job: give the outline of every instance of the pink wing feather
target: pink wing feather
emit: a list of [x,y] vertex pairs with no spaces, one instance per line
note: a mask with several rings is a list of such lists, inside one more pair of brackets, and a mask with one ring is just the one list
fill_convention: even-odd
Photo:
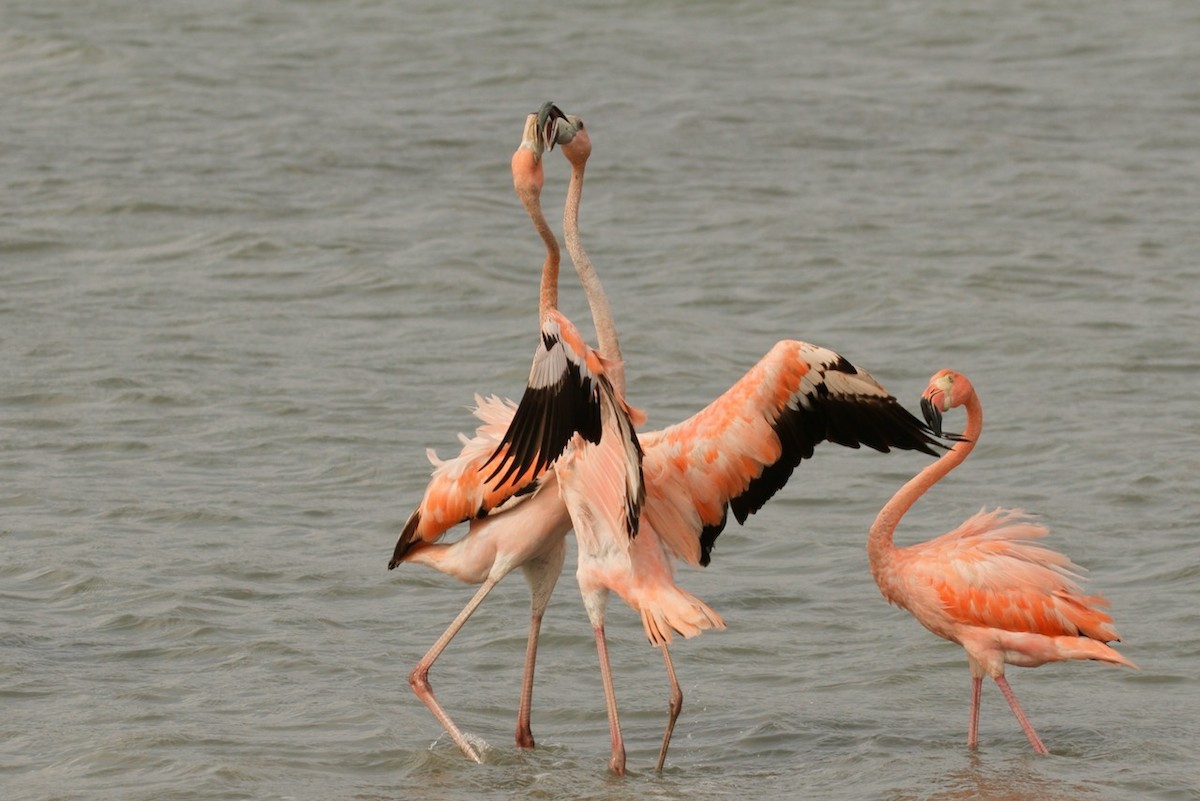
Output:
[[1103,642],[1119,640],[1110,615],[1101,608],[1109,605],[1101,595],[1085,595],[1079,583],[1083,570],[1067,557],[1036,542],[1049,533],[1046,527],[1032,522],[1019,510],[979,511],[954,530],[932,540],[898,550],[893,575],[902,575],[912,594],[912,605],[925,608],[909,610],[935,632],[939,615],[948,624],[1001,629],[1008,632],[1040,634],[1049,637],[1085,637]]
[[800,341],[782,340],[726,392],[693,417],[661,431],[643,435],[644,468],[648,489],[645,513],[673,553],[691,564],[708,565],[715,539],[724,528],[730,508],[740,524],[760,508],[787,482],[798,463],[812,456],[816,445],[825,440],[857,449],[861,444],[887,453],[892,447],[934,454],[941,444],[926,425],[910,414],[870,376],[833,351]]

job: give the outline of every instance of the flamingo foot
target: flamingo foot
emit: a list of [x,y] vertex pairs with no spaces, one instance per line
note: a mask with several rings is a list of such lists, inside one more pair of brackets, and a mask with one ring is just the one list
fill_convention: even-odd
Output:
[[523,728],[518,726],[515,735],[515,742],[518,748],[526,750],[533,750],[535,747],[535,742],[530,728],[527,726]]
[[626,772],[626,758],[624,748],[614,750],[609,762],[609,769],[618,776],[624,776]]

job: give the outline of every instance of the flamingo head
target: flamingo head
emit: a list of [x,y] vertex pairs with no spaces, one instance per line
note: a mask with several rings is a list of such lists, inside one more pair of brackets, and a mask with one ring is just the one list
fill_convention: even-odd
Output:
[[935,434],[956,440],[957,435],[946,434],[942,427],[942,414],[951,409],[965,404],[974,391],[973,387],[967,378],[960,373],[945,368],[932,376],[921,400],[921,408],[926,421]]
[[584,166],[591,153],[592,148],[589,135],[585,128],[583,120],[575,115],[565,115],[558,124],[556,132],[557,143],[562,146],[562,152],[571,164],[577,167]]
[[529,114],[526,119],[521,142],[513,155],[511,164],[514,187],[517,193],[523,200],[528,199],[535,200],[539,197],[544,181],[543,167],[541,161],[541,157],[544,151],[543,131],[538,114]]

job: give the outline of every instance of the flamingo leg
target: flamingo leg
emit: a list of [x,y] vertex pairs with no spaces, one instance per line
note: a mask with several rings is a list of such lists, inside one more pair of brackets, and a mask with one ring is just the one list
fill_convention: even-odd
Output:
[[515,736],[516,745],[523,749],[534,749],[535,743],[531,729],[531,708],[537,645],[543,614],[536,610],[531,616],[519,708]]
[[445,631],[409,674],[409,683],[414,692],[425,704],[458,746],[465,756],[480,764],[482,759],[477,750],[468,741],[436,699],[428,679],[428,674],[433,664],[497,583],[496,580],[488,579],[481,586],[477,592]]
[[1049,754],[1048,750],[1045,746],[1028,719],[1004,676],[995,676],[995,681],[1004,695],[1017,719],[1036,753],[1041,754]]
[[534,677],[540,627],[554,587],[561,572],[566,550],[564,539],[557,548],[544,557],[531,560],[522,567],[531,591],[531,614],[518,716],[515,734],[516,745],[523,749],[534,749],[535,743],[531,729],[531,709]]
[[660,774],[664,766],[666,755],[676,722],[682,708],[683,696],[669,652],[668,646],[664,643],[660,646],[663,656],[671,689],[669,705],[669,715],[656,766],[656,772]]
[[618,775],[624,775],[626,757],[618,715],[616,699],[603,624],[594,627],[594,632],[600,665],[601,676],[605,691],[607,712],[609,722],[612,752],[609,765],[610,769]]
[[982,677],[972,677],[972,696],[969,722],[968,741],[968,748],[975,749],[978,743],[978,730],[982,684]]

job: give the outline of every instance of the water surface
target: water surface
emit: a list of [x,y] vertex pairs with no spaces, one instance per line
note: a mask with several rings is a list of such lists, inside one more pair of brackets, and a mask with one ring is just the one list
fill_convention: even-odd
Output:
[[[480,798],[1160,799],[1200,799],[1200,687],[1199,415],[1200,10],[1179,0],[1108,3],[811,3],[515,4],[475,10],[442,3],[16,2],[0,11],[0,348],[0,699],[0,775],[6,799]],[[608,616],[631,775],[607,775],[607,730],[590,631],[569,569],[547,615],[534,708],[535,752],[511,744],[529,599],[519,577],[504,582],[435,667],[433,685],[461,726],[487,744],[485,765],[467,763],[407,687],[406,674],[472,593],[425,568],[384,569],[397,533],[428,477],[425,447],[452,454],[474,391],[518,395],[529,367],[540,246],[512,192],[507,166],[525,115],[547,98],[586,118],[594,142],[583,215],[585,241],[613,302],[627,359],[631,398],[658,428],[699,410],[784,336],[828,345],[869,370],[911,408],[934,370],[951,366],[973,377],[989,417],[977,453],[904,522],[901,543],[938,535],[982,506],[1013,505],[1038,513],[1108,599],[1138,673],[1089,663],[1010,671],[1010,679],[1053,754],[1036,759],[995,688],[985,691],[980,751],[965,750],[969,679],[963,654],[881,600],[862,549],[874,512],[925,458],[823,449],[749,525],[723,533],[711,568],[679,574],[730,626],[674,648],[686,702],[664,775],[651,773],[668,699],[660,659],[618,602]],[[546,208],[559,208],[569,171],[556,153],[547,166]],[[577,321],[588,315],[573,285],[562,304]]]

